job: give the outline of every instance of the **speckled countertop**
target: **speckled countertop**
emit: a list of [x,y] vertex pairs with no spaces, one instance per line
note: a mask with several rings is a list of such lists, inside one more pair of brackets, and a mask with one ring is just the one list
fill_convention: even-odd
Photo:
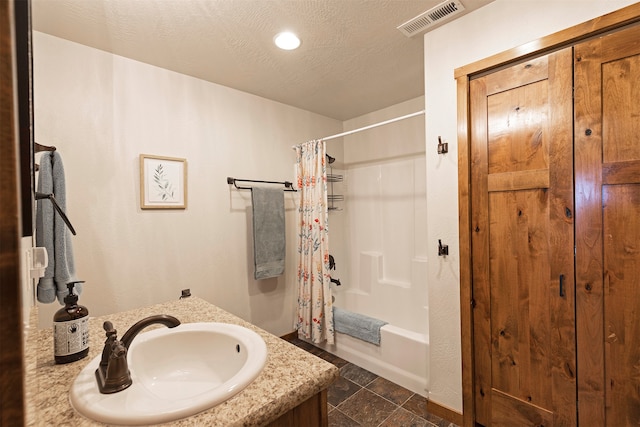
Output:
[[199,298],[189,298],[90,319],[90,349],[88,357],[70,364],[56,365],[53,359],[52,329],[31,331],[27,339],[25,354],[27,402],[27,426],[99,426],[104,424],[94,422],[75,412],[70,404],[68,395],[73,380],[89,361],[101,353],[105,335],[102,325],[105,320],[110,320],[118,331],[123,333],[135,322],[145,317],[158,314],[167,314],[175,316],[183,323],[211,321],[237,324],[253,330],[263,337],[268,349],[268,359],[262,372],[252,384],[224,403],[194,416],[166,424],[172,426],[259,426],[267,424],[329,386],[339,375],[336,367],[241,319]]

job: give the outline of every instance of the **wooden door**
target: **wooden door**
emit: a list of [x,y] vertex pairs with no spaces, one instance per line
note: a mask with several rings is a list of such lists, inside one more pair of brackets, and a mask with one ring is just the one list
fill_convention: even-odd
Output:
[[477,423],[487,426],[572,426],[576,424],[576,389],[575,336],[573,162],[572,49],[568,48],[490,74],[470,82],[471,238],[473,310],[475,404]]
[[576,256],[576,278],[578,313],[578,359],[580,383],[579,390],[579,416],[581,424],[604,426],[640,426],[640,28],[636,27],[617,32],[577,45],[575,51],[575,104]]

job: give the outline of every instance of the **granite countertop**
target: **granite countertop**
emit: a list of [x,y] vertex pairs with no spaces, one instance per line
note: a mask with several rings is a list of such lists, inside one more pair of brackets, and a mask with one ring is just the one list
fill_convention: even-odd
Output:
[[192,297],[148,307],[90,319],[90,348],[88,357],[76,362],[59,366],[54,363],[52,329],[34,331],[28,338],[25,352],[28,426],[98,426],[105,425],[90,420],[79,414],[71,407],[68,396],[72,382],[83,368],[95,357],[101,354],[105,335],[102,325],[105,320],[110,320],[121,336],[135,322],[148,316],[159,314],[167,314],[177,317],[182,323],[203,322],[207,321],[238,324],[257,332],[264,340],[268,349],[268,358],[264,369],[255,381],[229,400],[206,411],[191,417],[165,424],[169,426],[259,426],[267,424],[329,386],[339,375],[335,366],[199,298]]

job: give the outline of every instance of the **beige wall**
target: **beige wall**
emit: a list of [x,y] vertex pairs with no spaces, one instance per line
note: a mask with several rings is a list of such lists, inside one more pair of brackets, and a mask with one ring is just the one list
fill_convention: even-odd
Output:
[[[78,234],[73,239],[78,278],[86,282],[80,301],[94,315],[102,315],[178,298],[183,288],[277,335],[292,332],[296,298],[296,220],[295,195],[285,192],[287,258],[285,274],[277,279],[254,281],[250,218],[251,192],[232,189],[226,184],[226,177],[269,180],[293,180],[294,145],[312,138],[342,132],[341,122],[235,90],[162,69],[36,32],[34,40],[35,140],[41,144],[57,146],[64,162],[68,197],[68,214]],[[141,153],[186,158],[188,162],[188,208],[184,210],[141,210],[139,202],[139,176],[138,157]],[[39,306],[40,327],[50,326],[53,313],[61,307],[55,303]]]
[[[456,87],[453,77],[454,69],[497,53],[550,34],[628,5],[635,1],[573,0],[497,0],[491,4],[424,35],[425,49],[426,139],[427,151],[427,203],[429,258],[428,271],[430,314],[430,388],[429,399],[442,405],[461,411],[462,405],[459,294],[459,259],[457,202]],[[449,143],[450,152],[445,156],[438,156],[433,148],[439,134]],[[438,238],[449,245],[450,254],[446,259],[436,256]]]

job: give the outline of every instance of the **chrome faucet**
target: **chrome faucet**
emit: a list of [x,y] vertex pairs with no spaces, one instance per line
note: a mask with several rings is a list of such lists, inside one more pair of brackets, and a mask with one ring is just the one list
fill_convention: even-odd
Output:
[[106,332],[106,338],[99,367],[96,369],[95,374],[100,392],[104,394],[109,394],[121,391],[129,387],[132,383],[130,372],[128,368],[127,357],[128,350],[134,338],[145,328],[153,324],[162,324],[170,328],[180,325],[180,321],[173,316],[165,315],[155,315],[143,319],[134,324],[123,336],[121,340],[117,340],[117,331],[113,328],[113,324],[109,321],[104,322],[103,327]]

